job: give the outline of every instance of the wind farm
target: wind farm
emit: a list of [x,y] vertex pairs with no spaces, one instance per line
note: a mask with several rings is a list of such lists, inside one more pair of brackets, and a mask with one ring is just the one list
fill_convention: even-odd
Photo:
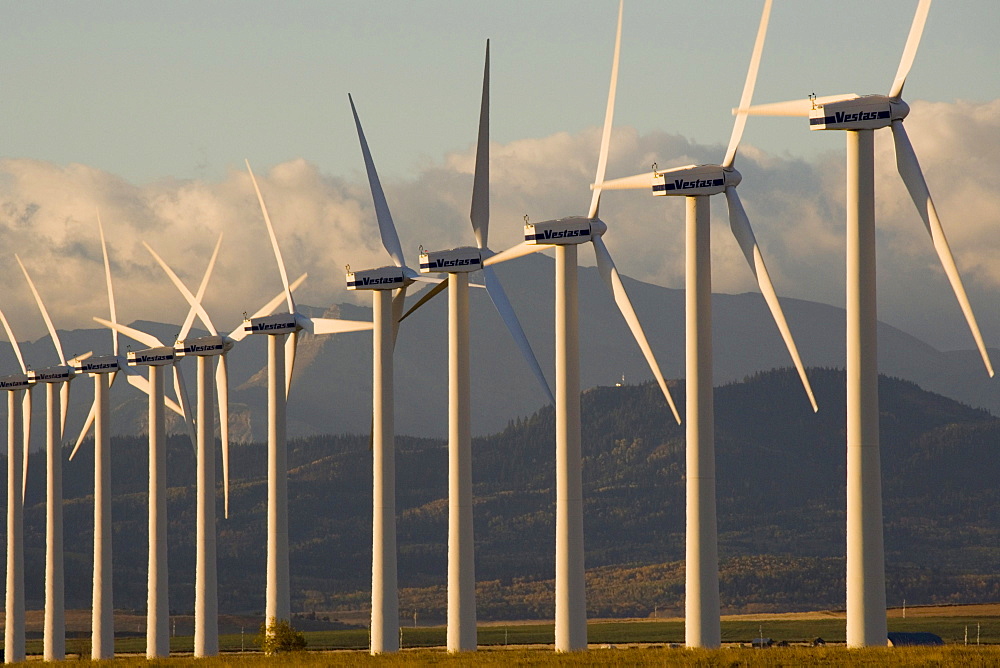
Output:
[[[685,10],[657,26],[648,3],[619,1],[566,14],[577,40],[523,65],[530,28],[481,36],[473,17],[498,11],[467,7],[469,28],[407,45],[416,55],[381,68],[361,43],[348,105],[330,106],[312,60],[295,75],[314,82],[312,104],[246,128],[241,156],[218,153],[228,136],[203,148],[227,170],[137,183],[84,164],[0,155],[0,226],[9,254],[3,310],[7,438],[5,660],[211,657],[227,652],[347,649],[423,662],[433,650],[489,663],[493,652],[530,643],[598,665],[619,644],[657,645],[656,661],[738,660],[739,646],[840,645],[847,652],[934,640],[957,646],[1000,642],[988,627],[1000,618],[1000,556],[991,479],[1000,432],[1000,389],[995,383],[1000,193],[977,175],[1000,169],[1000,98],[983,72],[977,100],[924,100],[947,89],[932,61],[955,21],[996,16],[989,6],[950,7],[914,0],[898,11],[870,10],[852,34],[808,4]],[[307,113],[321,113],[330,129],[276,161],[271,143]],[[826,94],[888,67],[890,45],[898,68],[886,95]],[[532,86],[546,74],[565,125],[556,129]],[[310,157],[320,148],[355,158],[345,171],[331,174]],[[832,51],[872,65],[846,79],[823,55]],[[701,78],[665,77],[652,63],[701,63]],[[964,635],[940,613],[916,613],[945,602],[963,606]],[[425,132],[450,136],[414,166],[407,152],[426,143]],[[795,25],[813,27],[812,48],[796,51]],[[425,81],[418,93],[395,82],[400,68]],[[347,7],[318,10],[315,30],[329,12],[362,19]],[[847,146],[824,144],[831,129],[846,132]],[[933,242],[920,244],[911,231],[919,219]],[[45,409],[30,400],[37,383],[45,384]],[[421,119],[435,105],[447,129]],[[970,30],[967,49],[989,52]],[[438,65],[422,66],[425,51],[439,53]]]

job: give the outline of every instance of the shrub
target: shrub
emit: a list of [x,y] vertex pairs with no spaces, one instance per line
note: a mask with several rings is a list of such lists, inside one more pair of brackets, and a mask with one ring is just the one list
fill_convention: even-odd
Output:
[[285,652],[303,651],[307,645],[304,635],[300,632],[295,630],[287,620],[281,620],[271,617],[266,624],[261,624],[259,635],[255,636],[254,641],[266,655],[270,655]]

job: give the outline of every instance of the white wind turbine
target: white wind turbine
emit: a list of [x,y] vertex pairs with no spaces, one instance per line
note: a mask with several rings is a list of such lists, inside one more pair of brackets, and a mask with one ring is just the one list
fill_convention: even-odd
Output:
[[[148,431],[149,435],[148,534],[147,613],[146,656],[152,658],[168,656],[170,651],[167,550],[166,475],[166,439],[164,406],[171,407],[183,416],[194,448],[197,439],[193,433],[186,388],[173,346],[166,346],[155,336],[129,326],[95,317],[95,321],[150,348],[144,350],[127,352],[127,366],[149,366]],[[177,404],[173,405],[164,396],[164,366],[172,366]],[[177,338],[184,338],[192,325],[194,316],[192,308]],[[206,280],[212,269],[211,264],[206,271]]]
[[874,130],[891,127],[896,155],[897,169],[923,221],[968,324],[989,375],[994,376],[992,365],[921,169],[902,122],[910,110],[901,97],[906,78],[913,63],[931,4],[929,0],[919,1],[897,72],[888,95],[834,95],[751,107],[748,113],[764,115],[809,116],[811,130],[844,130],[847,135],[847,201],[846,205],[847,273],[847,629],[847,646],[885,645],[887,636],[882,505],[878,414],[876,270],[875,257]]
[[[595,183],[595,191],[652,187],[653,194],[686,197],[686,203],[686,480],[687,498],[685,626],[686,644],[690,647],[719,647],[721,640],[718,576],[711,313],[710,196],[725,193],[729,211],[730,227],[747,261],[787,348],[813,410],[818,410],[814,394],[763,260],[760,250],[736,189],[742,178],[733,165],[746,122],[746,113],[739,113],[736,118],[727,151],[721,165],[691,165]],[[740,104],[742,110],[749,105],[755,84],[771,9],[771,0],[765,0]]]
[[420,279],[416,271],[407,266],[399,240],[353,100],[349,94],[349,99],[358,133],[375,208],[382,244],[394,261],[394,265],[352,272],[348,266],[347,284],[348,290],[373,290],[373,415],[372,428],[373,476],[373,531],[372,594],[370,636],[370,653],[396,652],[399,648],[399,622],[395,510],[395,452],[393,359],[396,336],[408,285]]
[[[555,638],[557,651],[583,650],[587,645],[585,572],[584,567],[580,404],[577,246],[590,241],[593,245],[598,268],[654,375],[676,420],[680,423],[679,414],[603,238],[608,226],[598,218],[600,190],[595,190],[588,215],[525,225],[525,243],[486,259],[485,266],[548,248],[554,248],[556,257],[556,496],[556,615]],[[620,49],[622,7],[620,3],[608,101],[595,182],[603,182],[609,146]]]
[[449,296],[449,486],[448,615],[447,648],[450,652],[475,650],[477,646],[475,587],[475,560],[473,522],[469,321],[469,273],[482,269],[487,290],[501,318],[551,403],[555,400],[514,311],[492,266],[484,266],[483,261],[495,254],[488,246],[489,204],[489,43],[487,41],[470,220],[476,239],[476,247],[462,247],[444,251],[420,253],[420,269],[422,273],[447,273],[449,279],[429,291],[414,308],[447,287]]
[[[289,284],[285,267],[265,203],[254,175],[247,160],[247,166],[267,228],[284,289],[289,313],[267,316],[254,316],[244,321],[244,331],[249,334],[262,334],[268,336],[268,530],[265,623],[269,624],[272,619],[289,621],[290,617],[290,586],[288,560],[288,521],[286,411],[286,401],[291,384],[298,334],[302,330],[318,335],[370,330],[374,324],[370,322],[308,317],[297,311]],[[287,334],[282,355],[278,346]]]
[[[196,411],[197,443],[196,579],[195,584],[194,653],[196,657],[217,655],[219,650],[218,627],[218,592],[216,547],[215,460],[210,448],[214,439],[211,358],[218,357],[215,380],[218,397],[223,472],[224,516],[229,517],[229,447],[228,352],[247,335],[242,323],[229,335],[220,335],[201,303],[210,272],[206,273],[197,295],[192,294],[176,274],[150,246],[143,243],[191,307],[190,317],[196,313],[209,332],[208,336],[178,340],[174,346],[177,356],[197,356],[197,386],[198,402]],[[253,318],[270,314],[285,298],[283,291],[257,312]],[[222,238],[221,233],[209,264],[214,266]],[[293,292],[305,278],[304,274],[289,286]]]
[[19,345],[2,310],[0,310],[0,320],[7,334],[21,368],[21,373],[0,377],[0,389],[6,390],[8,397],[7,535],[4,658],[5,664],[25,661],[25,615],[23,537],[23,478],[19,485],[19,476],[27,456],[30,429],[29,378]]
[[45,573],[45,604],[43,635],[43,658],[47,661],[65,659],[65,611],[62,488],[62,460],[61,445],[69,399],[69,384],[76,375],[73,363],[89,357],[90,352],[67,361],[57,333],[32,279],[19,257],[15,255],[38,306],[61,363],[41,370],[28,370],[29,382],[44,383],[46,388],[46,550]]

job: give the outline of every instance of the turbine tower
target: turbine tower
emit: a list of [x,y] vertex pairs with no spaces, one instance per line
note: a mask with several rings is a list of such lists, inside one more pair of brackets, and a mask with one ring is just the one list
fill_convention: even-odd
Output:
[[[183,416],[193,448],[197,440],[193,433],[186,388],[174,348],[165,345],[156,337],[137,329],[95,317],[94,321],[150,347],[144,350],[127,351],[127,367],[145,366],[149,368],[148,434],[149,438],[148,527],[147,613],[146,656],[152,658],[169,656],[170,650],[167,553],[166,468],[166,438],[164,405]],[[178,402],[174,403],[165,397],[163,369],[172,365],[174,374],[174,389]],[[184,339],[193,322],[194,314],[190,312],[177,338]],[[206,274],[212,270],[210,265]]]
[[[95,387],[94,401],[91,410],[95,432],[94,445],[94,554],[91,659],[96,660],[109,659],[114,657],[114,636],[112,570],[112,514],[110,468],[110,390],[120,368],[118,349],[118,332],[112,331],[113,354],[79,361],[73,365],[77,375],[88,373],[93,376]],[[116,322],[116,315],[108,256],[102,222],[97,214],[104,264],[111,321]],[[88,418],[74,449],[70,455],[72,460],[91,423]]]
[[[587,645],[585,572],[584,566],[580,405],[578,302],[578,245],[589,242],[593,245],[599,270],[655,377],[676,420],[680,424],[680,417],[612,258],[603,240],[608,225],[598,218],[600,190],[593,193],[588,215],[525,225],[525,242],[484,260],[486,266],[548,248],[554,248],[556,257],[555,300],[556,336],[556,596],[555,644],[557,651],[584,650]],[[609,147],[621,41],[622,7],[620,2],[609,93],[596,174],[596,183],[603,182]]]
[[[291,383],[299,331],[305,330],[314,335],[370,330],[374,324],[370,322],[308,317],[297,311],[289,284],[285,267],[265,203],[248,161],[247,166],[267,228],[284,289],[289,313],[269,316],[254,316],[244,321],[244,331],[249,334],[262,334],[268,337],[268,524],[265,624],[290,618],[290,590],[288,556],[287,479],[286,402]],[[278,349],[284,339],[284,354]]]
[[[737,115],[725,158],[720,165],[690,165],[594,184],[594,191],[652,187],[652,194],[686,197],[686,494],[687,498],[685,632],[687,646],[714,648],[721,644],[718,572],[711,313],[711,265],[709,196],[725,193],[729,211],[730,227],[747,261],[787,348],[813,410],[818,410],[814,394],[763,260],[760,250],[737,191],[742,178],[733,165],[746,122],[745,112]],[[765,0],[740,104],[740,109],[746,109],[752,97],[769,20],[772,0]]]
[[488,246],[489,202],[489,44],[487,41],[474,179],[470,217],[477,245],[436,252],[421,252],[419,266],[422,273],[447,273],[448,279],[429,291],[415,308],[447,286],[449,297],[449,529],[447,650],[451,652],[475,650],[477,646],[475,587],[475,561],[473,523],[469,319],[469,273],[482,269],[487,290],[498,312],[550,402],[556,402],[514,311],[492,266],[483,266],[483,260],[495,254]]
[[372,444],[373,458],[373,532],[372,595],[370,635],[370,652],[374,654],[399,651],[399,625],[395,503],[395,448],[393,359],[395,342],[407,288],[413,281],[422,280],[415,270],[407,266],[399,240],[353,100],[349,94],[349,100],[358,133],[375,208],[382,244],[393,260],[394,265],[353,272],[347,267],[347,286],[349,290],[373,290],[373,398]]
[[25,660],[25,616],[23,538],[23,483],[19,484],[18,475],[27,456],[30,425],[30,409],[27,398],[30,386],[28,373],[17,341],[2,310],[0,310],[0,320],[7,334],[21,368],[21,373],[0,377],[0,388],[6,391],[8,396],[7,537],[4,654],[4,663],[17,663]]
[[43,630],[43,659],[48,661],[65,659],[65,612],[62,491],[62,463],[61,442],[64,431],[70,383],[76,374],[73,363],[89,357],[90,352],[67,361],[57,333],[32,279],[19,257],[15,255],[39,308],[59,358],[61,364],[38,370],[28,370],[29,382],[46,384],[46,462],[47,466],[46,485],[46,540],[44,625]]
[[992,365],[921,169],[902,122],[910,110],[901,95],[917,51],[931,2],[919,1],[897,72],[888,95],[835,95],[750,107],[750,114],[809,117],[810,130],[843,130],[847,136],[847,188],[846,219],[847,257],[847,577],[847,644],[851,647],[886,645],[887,639],[881,475],[880,471],[875,241],[874,130],[891,127],[899,173],[923,221],[962,310],[990,377],[994,375]]
[[[196,522],[196,565],[194,631],[194,657],[218,655],[219,649],[218,626],[217,542],[215,490],[215,460],[211,450],[214,434],[212,412],[213,379],[210,371],[211,357],[219,357],[214,378],[218,396],[223,473],[224,517],[229,516],[229,449],[228,352],[246,336],[242,323],[228,335],[220,335],[201,302],[211,272],[207,271],[196,295],[192,294],[176,274],[150,246],[144,245],[187,301],[192,310],[189,315],[196,314],[210,332],[208,336],[178,340],[173,347],[178,357],[193,355],[197,358],[197,384],[198,402],[196,412],[197,439]],[[269,315],[286,297],[281,292],[253,316]],[[223,238],[221,233],[209,264],[213,267]],[[304,279],[304,275],[289,286],[293,292]]]

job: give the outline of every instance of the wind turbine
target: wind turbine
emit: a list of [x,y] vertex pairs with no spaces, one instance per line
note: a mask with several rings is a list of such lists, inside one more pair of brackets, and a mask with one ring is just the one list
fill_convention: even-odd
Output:
[[847,645],[853,647],[887,644],[882,503],[878,415],[876,270],[875,257],[874,130],[891,127],[896,155],[897,169],[923,221],[962,310],[990,377],[994,375],[992,365],[921,169],[902,122],[910,110],[901,97],[906,78],[913,63],[931,4],[930,0],[919,1],[897,72],[888,95],[835,95],[749,107],[748,113],[763,115],[809,116],[810,130],[842,130],[847,132],[847,197],[846,210],[847,264],[847,575]]
[[[725,193],[729,211],[730,227],[751,269],[796,368],[813,411],[818,410],[814,395],[746,213],[736,190],[742,178],[733,165],[746,122],[746,113],[739,113],[736,119],[724,159],[720,165],[691,165],[602,182],[598,179],[593,187],[595,191],[652,187],[653,195],[686,197],[686,448],[686,477],[687,497],[685,635],[688,647],[718,647],[721,643],[718,573],[711,314],[711,265],[709,196]],[[757,76],[771,9],[771,0],[765,0],[740,104],[741,110],[749,106]]]
[[[184,418],[193,447],[197,439],[191,432],[190,406],[182,373],[177,365],[178,359],[172,346],[166,346],[155,336],[129,326],[95,317],[95,321],[150,347],[144,350],[126,352],[128,367],[149,366],[148,430],[149,434],[148,530],[147,629],[146,657],[151,658],[168,656],[170,651],[167,554],[166,478],[166,442],[164,406],[172,407],[165,399],[163,371],[165,366],[173,366],[175,391],[178,401],[177,410]],[[191,326],[194,316],[190,312],[177,338],[184,339]],[[212,270],[210,265],[206,274]]]
[[[30,427],[30,411],[27,400],[30,385],[28,373],[17,341],[2,310],[0,310],[0,320],[7,334],[21,368],[21,373],[0,377],[0,388],[6,391],[8,396],[7,539],[4,655],[5,664],[25,661],[25,615],[23,537],[23,483],[19,484],[18,473],[23,470],[23,463],[27,456],[28,444],[27,434]],[[28,413],[22,413],[22,405],[27,409]]]
[[[266,316],[254,316],[244,321],[244,331],[248,334],[262,334],[268,336],[268,530],[265,623],[290,619],[290,588],[288,559],[287,477],[286,402],[292,379],[298,334],[302,329],[316,335],[371,330],[374,324],[370,322],[308,317],[297,311],[289,284],[285,267],[265,202],[248,161],[247,166],[267,228],[284,289],[289,313]],[[279,346],[284,338],[284,355],[280,354]]]
[[[197,440],[197,472],[196,493],[197,501],[194,653],[196,657],[217,655],[219,650],[218,629],[218,595],[216,545],[215,460],[211,450],[214,434],[212,414],[213,379],[210,370],[210,358],[218,357],[215,380],[218,396],[223,473],[224,517],[229,517],[229,451],[228,352],[246,336],[242,323],[229,335],[220,335],[201,302],[211,272],[207,271],[196,295],[192,294],[176,274],[150,246],[144,245],[188,302],[192,310],[188,317],[196,314],[209,331],[209,335],[191,339],[178,340],[173,347],[178,356],[196,355],[198,402],[196,412]],[[253,316],[269,315],[286,297],[281,292]],[[223,238],[221,233],[209,264],[213,267]],[[289,286],[294,291],[305,278],[304,274]]]
[[[525,242],[484,260],[486,266],[548,248],[554,248],[556,259],[555,297],[556,329],[556,603],[555,638],[557,652],[587,649],[585,573],[584,569],[580,405],[577,246],[590,241],[593,245],[599,271],[647,361],[676,420],[680,424],[680,417],[612,258],[603,240],[608,225],[598,218],[600,190],[595,190],[587,215],[525,225]],[[620,3],[608,101],[595,182],[603,182],[610,140],[621,39],[622,7]]]
[[[94,426],[94,554],[91,657],[94,661],[114,657],[114,638],[112,568],[112,514],[110,468],[110,410],[109,393],[121,365],[118,353],[118,334],[112,330],[113,354],[78,361],[73,365],[77,374],[89,373],[93,376],[95,385],[94,401],[90,413],[75,447],[70,456],[71,461],[93,420]],[[116,323],[116,315],[108,256],[102,224],[98,213],[98,224],[102,248],[111,320]]]
[[349,290],[373,290],[373,410],[372,433],[373,468],[373,527],[372,604],[370,632],[370,653],[396,652],[399,648],[399,625],[395,505],[395,453],[393,360],[396,335],[408,285],[419,279],[417,272],[406,265],[402,249],[353,100],[349,94],[349,99],[358,133],[375,208],[382,244],[394,261],[394,265],[359,271],[347,270],[347,286]]
[[489,202],[489,44],[487,40],[471,212],[470,218],[476,239],[476,246],[420,253],[421,273],[447,273],[449,279],[428,292],[426,299],[448,286],[449,298],[449,529],[447,650],[452,652],[474,650],[477,646],[475,590],[475,561],[473,523],[469,319],[469,273],[482,269],[487,290],[500,316],[551,403],[556,402],[514,311],[492,266],[484,266],[483,260],[496,254],[488,246]]
[[20,258],[15,255],[38,306],[60,360],[60,364],[42,369],[27,371],[31,383],[44,383],[46,388],[46,462],[47,466],[46,497],[46,536],[45,603],[43,638],[43,658],[47,661],[65,659],[65,603],[64,578],[61,439],[63,435],[69,396],[69,384],[76,375],[73,363],[89,357],[90,352],[67,361],[57,333],[32,279]]

